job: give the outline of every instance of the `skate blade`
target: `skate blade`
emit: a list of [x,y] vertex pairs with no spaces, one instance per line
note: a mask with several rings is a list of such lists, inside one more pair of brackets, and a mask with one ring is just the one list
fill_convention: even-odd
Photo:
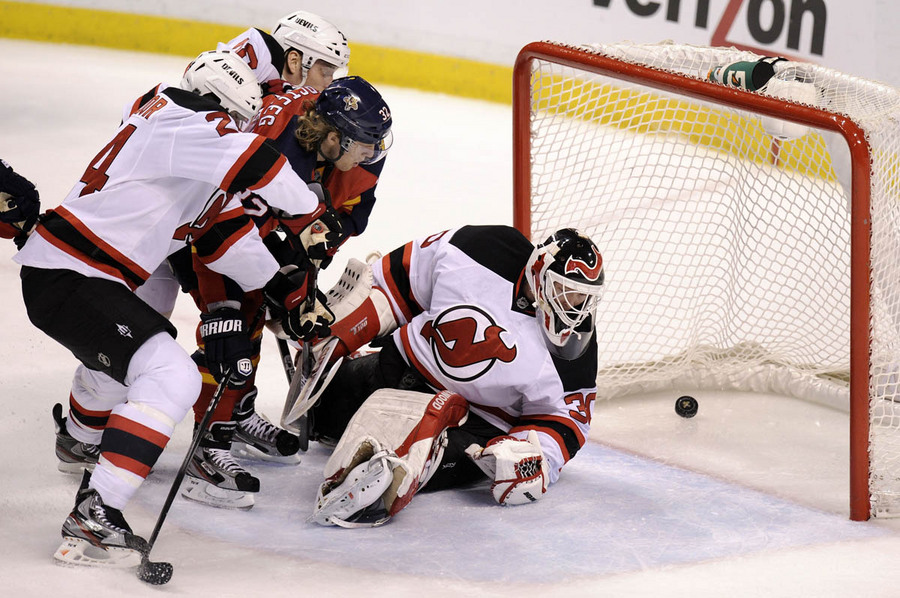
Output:
[[90,464],[70,462],[59,461],[57,467],[58,471],[68,474],[76,474],[80,475],[84,470],[93,471],[96,464]]
[[140,566],[142,558],[140,551],[122,547],[98,547],[84,539],[65,536],[63,542],[53,556],[58,564],[82,566],[126,569]]
[[292,455],[269,454],[252,445],[237,441],[232,442],[231,452],[235,456],[242,459],[261,461],[291,465],[295,465],[301,463],[301,457],[299,452]]
[[181,490],[181,495],[189,500],[217,508],[243,510],[249,510],[255,503],[253,493],[243,491],[220,488],[206,481],[186,476],[185,483]]

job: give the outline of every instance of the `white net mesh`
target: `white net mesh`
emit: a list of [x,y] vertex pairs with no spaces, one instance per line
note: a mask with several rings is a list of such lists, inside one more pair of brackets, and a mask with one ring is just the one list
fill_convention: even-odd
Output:
[[[606,397],[671,385],[755,390],[787,394],[847,409],[850,365],[850,160],[846,143],[841,136],[737,109],[539,59],[531,63],[531,226],[533,240],[542,240],[555,230],[574,224],[593,238],[603,253],[608,287],[598,318],[600,349],[600,393]],[[756,94],[791,93],[789,97],[850,118],[864,130],[871,153],[871,356],[869,408],[872,509],[878,515],[900,514],[900,403],[894,403],[900,360],[900,221],[896,177],[900,145],[900,91],[810,64],[778,61],[773,79]],[[745,51],[669,44],[652,45],[582,45],[581,50],[706,80],[714,67],[763,58]],[[778,141],[770,132],[788,137]]]

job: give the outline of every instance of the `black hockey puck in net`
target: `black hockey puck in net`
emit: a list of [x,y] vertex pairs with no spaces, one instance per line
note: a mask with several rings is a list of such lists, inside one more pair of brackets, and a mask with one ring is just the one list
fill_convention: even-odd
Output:
[[695,398],[686,395],[678,398],[675,404],[675,410],[678,415],[684,418],[691,418],[697,414],[699,405]]

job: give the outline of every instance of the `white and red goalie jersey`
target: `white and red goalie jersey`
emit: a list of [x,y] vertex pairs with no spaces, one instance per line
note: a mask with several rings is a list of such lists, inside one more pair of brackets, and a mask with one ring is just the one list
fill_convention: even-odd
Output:
[[517,438],[526,439],[530,430],[535,430],[549,465],[550,483],[555,482],[563,465],[584,445],[590,428],[592,406],[596,393],[597,355],[596,337],[592,338],[587,352],[572,362],[555,357],[548,350],[529,301],[524,297],[524,267],[534,247],[519,231],[507,226],[465,226],[412,242],[388,254],[372,266],[375,285],[386,293],[400,328],[393,332],[393,340],[408,362],[437,390],[448,389],[468,400],[471,411]]
[[[211,229],[229,211],[239,216],[244,210],[233,194],[249,188],[273,206],[293,215],[314,213],[319,207],[318,199],[270,142],[256,134],[239,132],[235,121],[213,101],[174,87],[165,87],[121,124],[112,140],[96,156],[59,207],[49,211],[23,249],[13,258],[20,264],[36,267],[69,269],[85,275],[119,281],[134,289],[142,284],[167,256]],[[227,243],[211,256],[209,267],[231,278],[248,290],[261,288],[279,269],[249,220],[237,220],[241,225],[230,233]]]

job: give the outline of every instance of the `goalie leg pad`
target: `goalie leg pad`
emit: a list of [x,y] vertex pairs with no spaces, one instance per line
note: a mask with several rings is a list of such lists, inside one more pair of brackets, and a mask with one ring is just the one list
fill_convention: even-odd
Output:
[[383,524],[390,518],[382,500],[382,496],[393,480],[391,454],[385,450],[381,450],[377,440],[366,438],[361,441],[350,457],[346,467],[339,470],[327,479],[319,488],[315,507],[310,521],[326,526],[334,525],[347,528],[356,527],[372,527]]
[[325,478],[340,479],[341,474],[359,463],[360,456],[367,454],[361,447],[369,446],[369,456],[378,451],[389,451],[386,459],[391,465],[392,472],[389,486],[384,489],[383,503],[391,517],[407,505],[415,494],[429,479],[438,465],[446,443],[446,430],[464,422],[468,412],[467,403],[460,395],[445,390],[437,395],[392,389],[382,389],[373,393],[353,416],[325,467]]
[[468,415],[468,405],[464,398],[458,394],[448,391],[442,391],[432,397],[419,421],[395,451],[407,474],[403,476],[395,475],[395,483],[391,486],[385,500],[392,517],[408,504],[419,489],[425,486],[440,464],[447,440],[447,429],[461,425]]

